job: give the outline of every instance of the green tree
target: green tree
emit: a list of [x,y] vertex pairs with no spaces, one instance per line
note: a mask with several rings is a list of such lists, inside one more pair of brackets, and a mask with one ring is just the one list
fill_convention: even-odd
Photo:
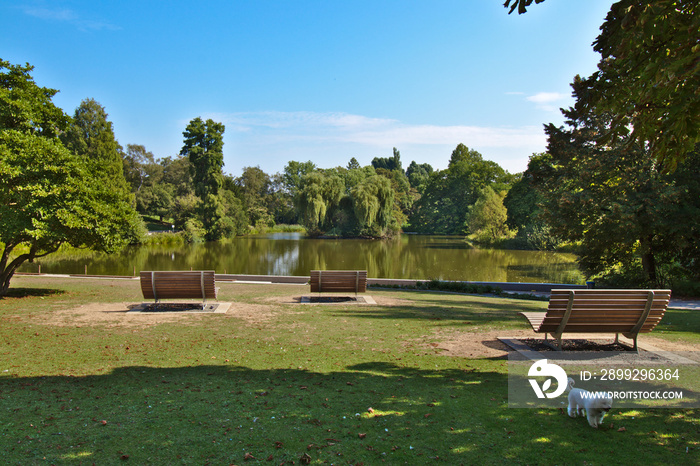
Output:
[[145,186],[151,186],[160,182],[163,175],[163,167],[155,161],[155,158],[152,152],[146,150],[144,145],[127,144],[127,150],[122,155],[124,176],[131,188],[132,193],[137,193]]
[[355,157],[352,157],[347,166],[346,167],[347,170],[359,169],[361,167],[359,163]]
[[613,4],[601,28],[601,33],[594,43],[594,50],[601,54],[598,70],[586,82],[588,89],[584,104],[591,107],[596,113],[614,115],[604,139],[613,139],[626,136],[631,126],[633,132],[627,139],[630,144],[648,145],[648,152],[666,169],[672,169],[681,162],[700,140],[700,58],[700,4],[694,0],[623,0]]
[[386,236],[398,232],[399,226],[395,223],[393,214],[394,208],[394,197],[395,193],[388,178],[380,175],[374,175],[365,179],[351,190],[351,194],[354,210],[360,229],[360,234],[371,236]]
[[309,161],[305,162],[289,161],[285,167],[282,176],[282,187],[292,198],[296,196],[303,177],[317,168],[313,162]]
[[124,177],[121,147],[115,137],[112,124],[107,118],[108,116],[103,106],[93,99],[84,99],[75,111],[72,121],[65,132],[60,137],[65,146],[72,152],[84,158],[90,171],[114,189],[125,192],[129,190]]
[[[661,164],[649,156],[647,147],[621,139],[607,145],[595,144],[599,134],[609,128],[615,117],[585,111],[585,107],[577,106],[565,112],[567,127],[546,126],[549,158],[527,168],[533,174],[533,182],[544,198],[543,214],[556,235],[580,245],[580,265],[588,275],[629,274],[638,269],[635,286],[668,286],[668,270],[679,267],[690,274],[699,258],[696,246],[700,230],[700,176],[697,152],[692,153],[673,174],[664,173]],[[573,84],[575,96],[587,92],[585,83]]]
[[51,100],[58,91],[53,89],[38,87],[30,74],[34,67],[28,64],[24,65],[13,65],[7,61],[0,60],[0,103],[0,130],[12,129],[27,134],[48,138],[56,137],[68,127],[70,119],[60,108],[55,106]]
[[406,176],[407,176],[411,187],[416,189],[419,193],[423,192],[431,174],[434,170],[432,166],[428,163],[418,164],[413,160],[406,171]]
[[425,233],[458,234],[466,233],[466,222],[469,207],[475,203],[481,190],[487,186],[491,186],[496,192],[507,191],[514,179],[513,175],[508,173],[496,163],[492,161],[484,160],[480,153],[467,147],[463,144],[459,144],[453,152],[447,169],[434,172],[430,175],[422,196],[416,203],[416,208],[409,220],[412,228],[419,232]]
[[554,250],[560,243],[560,239],[553,235],[551,229],[541,211],[540,206],[544,201],[543,197],[533,183],[533,173],[543,164],[550,164],[551,158],[548,153],[532,154],[528,166],[528,168],[512,186],[504,198],[503,203],[507,210],[507,220],[506,224],[510,230],[516,232],[516,246],[524,248],[542,250]]
[[61,132],[68,130],[69,119],[51,100],[57,91],[37,86],[30,74],[34,67],[13,65],[0,60],[0,180],[0,237],[3,250],[0,259],[0,295],[6,295],[15,271],[24,263],[54,252],[64,243],[77,247],[88,247],[109,252],[116,250],[141,234],[143,230],[143,224],[131,205],[130,198],[95,174],[93,165],[85,158],[69,151],[57,137]]
[[200,220],[207,234],[207,239],[212,240],[218,239],[214,227],[219,220],[222,214],[220,201],[218,197],[219,191],[223,183],[223,134],[225,130],[225,126],[210,119],[205,122],[198,117],[190,121],[183,134],[184,142],[180,155],[188,157],[195,193],[201,200],[198,210]]
[[389,158],[384,158],[376,157],[371,161],[372,166],[376,169],[385,169],[389,171],[398,170],[402,170],[402,164],[400,158],[400,152],[395,148],[393,148],[393,156]]
[[[700,43],[698,39],[700,32],[700,6],[696,0],[620,0],[612,5],[594,45],[594,50],[602,55],[596,73],[584,80],[586,91],[581,93],[578,104],[600,115],[613,115],[604,133],[595,136],[598,143],[612,143],[619,138],[632,145],[648,146],[647,154],[661,163],[664,170],[673,170],[700,141],[700,100],[697,93],[700,88]],[[506,0],[504,6],[511,6],[510,14],[517,6],[519,13],[524,13],[533,0]]]
[[216,236],[224,238],[229,238],[247,233],[248,227],[248,219],[242,201],[230,190],[223,189],[219,195],[222,208],[222,216],[215,226],[217,230]]
[[302,223],[310,234],[322,234],[333,226],[328,223],[330,216],[326,216],[338,207],[345,192],[345,186],[341,177],[336,173],[325,173],[321,171],[315,171],[305,175],[302,179],[297,200],[298,209],[301,214]]
[[[528,6],[532,4],[533,0],[517,0],[513,0],[511,5],[511,0],[506,0],[504,4],[506,8],[510,7],[509,14],[513,12],[517,7],[519,15],[525,13]],[[538,4],[544,2],[544,0],[534,0]]]
[[177,197],[195,193],[192,187],[192,179],[189,160],[185,157],[181,156],[176,156],[175,158],[167,157],[159,159],[159,164],[162,168],[162,175],[159,181],[173,188],[173,196]]
[[190,169],[196,195],[202,198],[209,194],[217,195],[223,181],[223,134],[225,130],[225,126],[210,119],[205,122],[199,117],[190,121],[183,134],[184,142],[180,155],[188,158],[190,163]]
[[236,184],[251,224],[257,228],[261,228],[274,226],[274,219],[272,214],[269,209],[269,203],[271,199],[271,178],[258,166],[254,167],[244,167],[242,175],[236,179]]
[[507,218],[507,210],[503,203],[505,195],[500,193],[496,193],[490,186],[486,186],[480,191],[479,196],[474,205],[470,207],[467,219],[467,223],[470,233],[475,235],[480,241],[487,242],[492,242],[507,236],[509,232],[506,222]]
[[171,190],[167,185],[160,184],[149,185],[141,189],[136,196],[136,206],[138,211],[143,214],[159,217],[162,222],[166,216],[170,218],[174,202]]

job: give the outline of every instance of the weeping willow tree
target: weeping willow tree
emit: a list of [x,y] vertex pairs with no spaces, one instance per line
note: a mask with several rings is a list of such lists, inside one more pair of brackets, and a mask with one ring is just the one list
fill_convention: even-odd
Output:
[[345,190],[345,186],[343,180],[335,174],[328,174],[318,171],[314,171],[304,176],[301,181],[297,196],[297,205],[303,225],[306,227],[310,234],[322,234],[327,224],[327,215],[329,211],[338,206]]
[[385,236],[393,231],[393,224],[394,192],[390,180],[385,177],[378,175],[374,175],[365,179],[351,190],[351,194],[353,205],[355,215],[357,219],[361,234],[373,236]]

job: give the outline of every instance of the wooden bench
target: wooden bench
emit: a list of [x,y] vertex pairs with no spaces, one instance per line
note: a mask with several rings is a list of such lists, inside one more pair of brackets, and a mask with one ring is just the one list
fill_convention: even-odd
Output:
[[141,271],[140,276],[141,289],[145,299],[154,299],[156,303],[163,299],[202,299],[204,303],[209,298],[217,299],[218,290],[215,286],[215,271]]
[[633,349],[638,351],[637,340],[639,333],[650,333],[662,319],[670,300],[671,290],[580,289],[576,290],[560,289],[551,291],[548,312],[521,312],[528,320],[534,331],[538,333],[545,333],[545,342],[549,333],[556,341],[554,348],[561,350],[562,333],[616,333],[615,342],[619,343],[619,333],[634,341]]
[[347,292],[362,293],[366,292],[367,276],[367,271],[329,271],[311,270],[310,282],[311,292]]

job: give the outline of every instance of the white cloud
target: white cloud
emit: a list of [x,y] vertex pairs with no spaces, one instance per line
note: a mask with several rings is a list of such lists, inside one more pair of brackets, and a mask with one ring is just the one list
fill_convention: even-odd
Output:
[[363,164],[368,164],[375,156],[390,156],[393,146],[401,151],[406,166],[413,160],[430,163],[436,168],[446,168],[452,151],[460,142],[480,152],[486,159],[493,160],[511,172],[517,172],[525,169],[529,155],[545,150],[546,143],[541,126],[507,127],[486,127],[459,125],[408,124],[394,119],[376,118],[345,113],[291,112],[270,111],[266,112],[221,113],[201,115],[205,119],[209,118],[225,124],[225,154],[229,153],[227,169],[259,164],[267,172],[279,172],[289,160],[312,160],[320,167],[345,166],[351,157],[356,157]]
[[53,9],[49,8],[28,6],[22,8],[25,14],[47,21],[63,22],[74,25],[81,30],[101,30],[105,29],[112,30],[118,30],[122,28],[106,22],[83,19],[72,10],[63,8],[57,8]]
[[569,97],[568,95],[554,92],[541,92],[536,94],[526,97],[526,100],[535,103],[537,108],[542,110],[549,111],[556,111],[561,107],[555,103],[562,102]]
[[389,144],[397,145],[406,144],[428,145],[443,144],[454,141],[487,147],[514,147],[540,141],[540,129],[533,127],[508,128],[504,127],[484,127],[461,125],[440,126],[424,124],[412,125],[392,119],[375,118],[344,113],[280,112],[252,112],[250,113],[212,114],[205,117],[223,122],[227,127],[236,132],[265,134],[278,140],[311,140],[341,143],[357,143],[370,146],[383,147]]

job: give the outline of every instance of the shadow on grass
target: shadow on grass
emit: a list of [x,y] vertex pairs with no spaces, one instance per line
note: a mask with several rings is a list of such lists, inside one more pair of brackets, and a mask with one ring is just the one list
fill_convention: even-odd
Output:
[[[697,456],[697,413],[660,411],[636,414],[632,420],[611,412],[614,428],[591,429],[583,419],[569,419],[562,410],[508,409],[507,404],[507,375],[500,369],[432,370],[408,368],[385,362],[369,362],[350,366],[338,372],[322,373],[299,369],[253,369],[237,366],[214,365],[176,368],[124,367],[104,375],[13,378],[0,376],[0,411],[7,414],[0,428],[0,443],[6,463],[26,464],[34,462],[114,464],[127,459],[136,464],[223,464],[262,461],[280,464],[338,463],[343,464],[421,464],[430,462],[494,464],[511,461],[534,464],[598,462],[603,454],[607,463],[622,463],[642,453],[649,463],[683,461],[687,446]],[[625,432],[616,430],[622,421]]]
[[5,296],[0,296],[0,299],[7,298],[18,298],[41,297],[56,296],[61,295],[66,293],[66,290],[59,289],[39,288],[10,288]]
[[521,323],[524,329],[527,325],[527,320],[518,312],[525,311],[546,311],[546,308],[534,301],[520,301],[473,295],[465,295],[465,300],[445,300],[445,294],[433,295],[429,292],[423,291],[408,303],[389,306],[376,306],[333,310],[335,316],[349,316],[361,318],[376,319],[455,321],[460,325],[467,325],[489,323],[506,323],[510,324]]

